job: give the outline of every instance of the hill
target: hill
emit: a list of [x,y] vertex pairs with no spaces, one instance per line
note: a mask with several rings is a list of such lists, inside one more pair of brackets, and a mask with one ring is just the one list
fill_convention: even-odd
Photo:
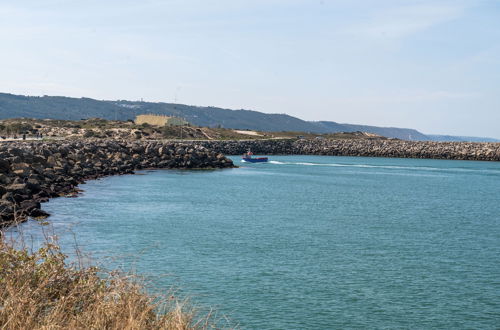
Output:
[[109,120],[123,120],[134,119],[136,115],[146,113],[163,114],[173,116],[183,117],[189,122],[199,126],[212,127],[222,126],[227,128],[244,129],[251,129],[265,131],[299,131],[310,132],[318,130],[314,124],[285,114],[267,114],[255,111],[245,110],[232,110],[213,107],[200,107],[181,104],[125,101],[101,101],[88,98],[74,98],[54,96],[23,96],[0,93],[0,119],[27,117],[41,119],[48,118],[53,119],[76,120],[91,118],[101,118]]
[[357,132],[355,131],[367,132],[383,136],[402,139],[407,140],[414,140],[423,141],[432,140],[428,136],[414,129],[401,128],[387,127],[382,127],[362,125],[344,124],[339,124],[335,122],[325,121],[321,121],[316,123],[323,127],[329,132],[337,132],[341,131],[346,132]]
[[[23,117],[27,118],[73,120],[93,118],[101,118],[109,120],[126,120],[133,119],[137,114],[151,113],[182,117],[192,124],[207,127],[221,127],[235,129],[246,129],[271,132],[291,131],[324,134],[342,132],[350,132],[361,131],[393,138],[408,140],[443,140],[437,136],[428,136],[414,129],[345,124],[328,121],[310,122],[285,114],[270,114],[249,110],[233,110],[214,107],[204,107],[172,103],[132,101],[122,100],[114,101],[85,98],[75,98],[56,96],[23,96],[4,93],[0,93],[0,119],[17,118]],[[484,141],[488,139],[474,138],[478,141]]]

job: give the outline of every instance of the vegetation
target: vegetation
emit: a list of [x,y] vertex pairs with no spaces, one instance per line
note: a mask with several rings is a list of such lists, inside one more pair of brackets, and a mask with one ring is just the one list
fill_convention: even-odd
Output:
[[11,123],[0,123],[0,136],[5,135],[9,136],[23,134],[31,134],[36,132],[36,128],[35,128],[31,125],[27,123],[19,122],[13,122]]
[[102,273],[97,268],[67,265],[65,256],[56,244],[48,243],[37,251],[31,253],[26,249],[17,249],[0,237],[0,329],[204,329],[217,327],[212,314],[198,319],[195,312],[189,304],[180,302],[171,296],[155,296],[145,293],[144,286],[136,278],[115,273]]
[[346,132],[326,134],[319,134],[296,131],[271,132],[244,130],[236,130],[220,127],[216,128],[202,127],[192,125],[159,127],[146,124],[137,125],[131,121],[118,121],[95,118],[75,121],[65,120],[43,120],[28,118],[0,120],[0,136],[9,137],[27,133],[28,137],[37,137],[41,135],[45,138],[93,138],[130,139],[134,140],[139,139],[159,140],[166,139],[211,140],[242,140],[284,138],[304,138],[355,139],[378,138],[382,137],[359,132]]
[[149,113],[180,117],[195,125],[213,128],[247,129],[271,132],[292,131],[309,132],[319,134],[360,131],[373,133],[384,136],[403,139],[428,140],[431,138],[415,130],[410,129],[342,124],[329,121],[313,122],[302,120],[298,118],[284,114],[270,114],[247,110],[232,110],[213,107],[202,107],[179,104],[132,101],[103,101],[86,98],[76,98],[49,96],[39,97],[32,97],[0,93],[0,119],[27,117],[43,119],[47,118],[71,120],[76,120],[92,118],[103,118],[109,120],[129,120],[134,119],[136,115]]
[[87,130],[83,135],[84,138],[90,138],[96,136],[95,132],[91,130]]

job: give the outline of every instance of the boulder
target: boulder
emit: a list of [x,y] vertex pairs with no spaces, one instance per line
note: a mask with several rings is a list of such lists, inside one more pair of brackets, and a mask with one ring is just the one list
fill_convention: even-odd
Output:
[[49,216],[50,216],[50,214],[43,210],[39,208],[34,208],[29,211],[29,216],[36,218],[45,218]]
[[14,212],[15,206],[12,202],[9,201],[4,199],[0,199],[0,215],[4,215],[11,214]]
[[33,209],[40,208],[41,206],[39,202],[31,200],[24,200],[26,201],[22,201],[20,204],[21,209],[28,211],[30,211]]
[[7,192],[5,193],[1,196],[2,201],[3,200],[13,201],[14,200],[14,196],[12,192]]
[[0,159],[0,173],[9,173],[10,171],[10,164],[7,160],[3,159]]
[[26,183],[15,183],[6,187],[6,189],[8,192],[12,192],[14,194],[25,194],[29,192],[29,190]]
[[12,180],[6,175],[4,174],[0,174],[0,185],[5,185],[10,184]]

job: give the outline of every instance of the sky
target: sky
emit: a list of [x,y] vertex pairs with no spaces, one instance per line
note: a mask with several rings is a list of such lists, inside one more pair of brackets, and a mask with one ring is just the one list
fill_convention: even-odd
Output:
[[328,120],[345,123],[414,128],[428,134],[439,134],[500,137],[500,0],[161,0],[0,0],[0,92],[28,95],[57,95],[112,100],[120,99],[169,102],[236,109],[248,109],[271,113],[285,113],[307,120]]

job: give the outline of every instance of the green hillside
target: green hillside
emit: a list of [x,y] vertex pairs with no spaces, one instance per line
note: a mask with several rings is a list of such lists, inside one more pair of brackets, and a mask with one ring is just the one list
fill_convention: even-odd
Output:
[[361,131],[372,133],[388,137],[409,140],[435,140],[438,136],[428,136],[416,130],[412,129],[345,124],[328,121],[310,122],[284,114],[270,114],[248,110],[233,110],[214,107],[203,107],[180,104],[120,100],[116,101],[104,101],[87,98],[75,98],[55,96],[23,96],[4,93],[0,93],[0,119],[27,117],[25,118],[77,120],[92,118],[101,118],[111,120],[125,120],[134,119],[137,114],[151,113],[182,117],[192,124],[207,127],[220,127],[236,129],[247,129],[272,132],[289,131],[320,133],[350,132]]

